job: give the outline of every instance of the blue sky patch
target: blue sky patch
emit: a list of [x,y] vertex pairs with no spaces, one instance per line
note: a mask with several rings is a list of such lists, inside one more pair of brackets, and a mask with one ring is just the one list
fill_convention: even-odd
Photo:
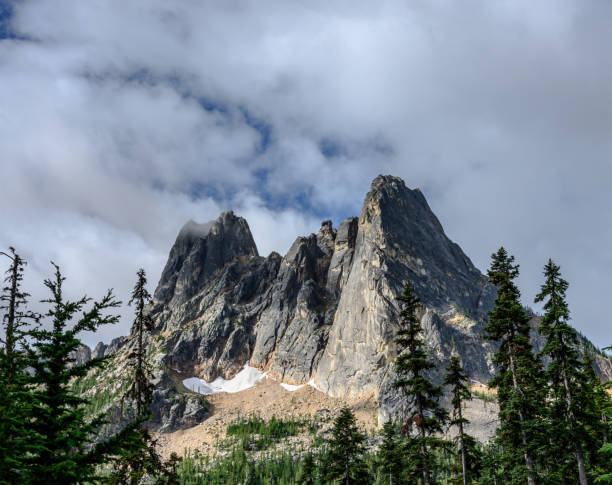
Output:
[[257,131],[260,137],[260,142],[256,150],[256,154],[259,155],[266,151],[271,142],[272,130],[272,125],[266,121],[253,115],[246,107],[240,107],[239,109],[243,116],[246,124]]
[[346,150],[344,146],[339,142],[330,138],[324,138],[319,141],[318,146],[321,154],[327,158],[333,158],[341,156],[346,154]]
[[8,39],[11,40],[31,40],[29,37],[20,35],[14,31],[12,24],[12,20],[14,13],[15,0],[0,0],[0,40]]

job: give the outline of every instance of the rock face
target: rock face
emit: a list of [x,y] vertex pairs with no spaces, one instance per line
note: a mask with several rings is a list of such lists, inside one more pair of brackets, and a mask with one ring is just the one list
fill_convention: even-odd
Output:
[[78,366],[82,365],[88,361],[92,358],[92,352],[90,348],[86,345],[80,345],[77,349],[70,354],[70,358],[75,360],[69,364],[70,367],[74,366]]
[[249,257],[258,255],[256,246],[247,223],[244,219],[235,216],[232,211],[221,213],[217,221],[201,224],[190,221],[182,228],[172,249],[167,263],[162,274],[160,282],[155,292],[155,299],[162,303],[171,303],[176,304],[186,301],[201,291],[215,274],[226,265],[240,257]]
[[419,190],[408,190],[401,179],[381,176],[375,179],[365,201],[359,218],[353,259],[348,277],[342,291],[326,348],[316,369],[315,382],[330,394],[356,396],[363,392],[376,391],[380,386],[382,377],[396,354],[393,338],[397,330],[396,319],[398,308],[395,298],[409,279],[426,310],[422,316],[431,350],[441,357],[448,356],[453,336],[460,353],[464,350],[477,358],[470,372],[482,380],[488,377],[489,367],[485,357],[487,351],[479,341],[475,350],[469,340],[475,334],[450,321],[464,316],[474,327],[482,320],[484,307],[490,308],[486,298],[495,292],[458,246],[446,237],[440,224]]
[[[399,310],[395,297],[410,280],[423,305],[421,317],[430,354],[443,370],[453,350],[461,356],[467,373],[474,379],[486,383],[492,375],[493,345],[480,339],[496,291],[458,246],[447,237],[420,190],[409,190],[398,177],[380,176],[374,180],[359,216],[346,219],[334,230],[331,221],[324,221],[317,234],[297,238],[284,258],[275,252],[266,257],[259,256],[246,220],[224,211],[217,220],[201,225],[190,220],[179,233],[157,287],[151,311],[157,327],[150,344],[158,357],[154,417],[159,430],[168,431],[191,425],[208,415],[206,405],[194,396],[180,400],[180,377],[197,376],[209,381],[219,376],[230,379],[248,362],[288,384],[300,384],[311,380],[328,395],[355,397],[372,392],[379,404],[379,417],[384,419],[399,409],[399,398],[390,385],[394,379],[392,362],[397,353],[394,341]],[[603,375],[612,375],[610,362],[604,359],[596,361]],[[97,346],[92,355],[107,355],[109,349]],[[114,351],[125,342],[117,342]],[[440,381],[441,374],[431,376]]]

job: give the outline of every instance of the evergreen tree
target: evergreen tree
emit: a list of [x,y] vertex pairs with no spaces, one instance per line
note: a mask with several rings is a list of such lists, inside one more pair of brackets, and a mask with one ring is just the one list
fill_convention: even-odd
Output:
[[489,321],[485,329],[485,338],[500,344],[493,360],[497,367],[497,373],[489,385],[497,389],[498,397],[500,426],[497,433],[502,452],[503,465],[507,471],[507,483],[522,483],[526,480],[529,485],[535,485],[537,477],[536,462],[536,455],[541,443],[540,424],[541,414],[544,407],[542,368],[541,364],[533,354],[529,336],[529,319],[520,303],[520,292],[514,281],[519,273],[519,266],[514,264],[514,258],[502,247],[492,257],[492,262],[488,273],[489,279],[497,288],[497,296],[493,309],[489,314]]
[[468,377],[465,373],[458,356],[452,356],[450,360],[445,379],[444,384],[450,386],[451,397],[451,403],[453,407],[453,414],[452,419],[449,424],[452,426],[457,426],[458,433],[457,438],[459,444],[463,485],[467,485],[468,481],[468,457],[467,442],[469,438],[464,431],[464,427],[469,421],[462,416],[462,407],[464,403],[472,398],[468,383]]
[[118,460],[113,478],[117,483],[129,483],[133,485],[140,483],[144,476],[157,476],[168,479],[170,467],[167,471],[155,449],[156,443],[144,425],[150,417],[151,400],[154,387],[151,381],[153,377],[151,366],[147,360],[145,342],[147,335],[153,328],[153,321],[145,309],[147,304],[151,301],[151,296],[146,288],[147,281],[145,271],[140,268],[137,273],[137,279],[129,304],[135,304],[135,317],[131,330],[131,349],[127,357],[128,377],[130,385],[123,399],[132,403],[135,410],[135,418],[134,423],[140,428],[137,433],[129,435],[128,445],[124,449]]
[[377,457],[382,476],[382,483],[390,485],[397,485],[402,483],[402,446],[398,438],[398,433],[396,427],[391,421],[387,421],[383,426],[382,433],[383,440],[379,449]]
[[178,469],[181,464],[182,460],[174,451],[168,460],[165,464],[166,470],[165,476],[163,478],[162,482],[166,485],[182,485],[179,475]]
[[[90,369],[103,366],[103,359],[93,359],[81,365],[76,365],[73,352],[81,345],[78,335],[85,331],[95,331],[100,325],[117,323],[118,317],[104,314],[120,304],[109,291],[100,301],[94,302],[89,309],[84,309],[91,299],[84,297],[76,301],[65,301],[62,291],[63,277],[55,264],[55,278],[46,280],[45,284],[51,292],[51,299],[45,300],[51,307],[46,315],[51,321],[51,329],[38,329],[30,331],[35,350],[30,352],[29,364],[34,369],[32,398],[34,409],[29,425],[36,434],[36,439],[31,445],[26,483],[33,484],[44,484],[55,483],[65,485],[92,482],[97,479],[96,468],[118,450],[121,440],[117,437],[105,442],[95,442],[96,434],[105,422],[104,416],[97,416],[90,420],[85,417],[85,406],[88,401],[74,394],[69,383],[75,378],[85,376]],[[67,326],[80,311],[80,316],[71,329]]]
[[26,309],[28,294],[21,289],[24,268],[26,263],[11,246],[10,253],[0,252],[11,261],[10,267],[6,273],[5,284],[0,294],[0,310],[4,311],[2,322],[3,330],[2,348],[0,350],[0,484],[23,482],[24,458],[29,451],[29,447],[34,437],[33,431],[28,426],[29,416],[31,416],[30,377],[26,370],[27,360],[25,335],[29,321],[37,322],[37,316]]
[[482,447],[479,454],[480,461],[478,469],[479,479],[474,482],[480,485],[500,485],[504,484],[504,474],[503,465],[500,457],[501,453],[498,444],[494,442],[490,442]]
[[413,442],[418,449],[419,461],[418,466],[421,472],[424,485],[431,485],[431,465],[430,448],[441,442],[432,435],[441,432],[448,416],[445,410],[441,408],[438,401],[442,394],[442,388],[434,385],[424,374],[436,366],[428,358],[424,343],[421,336],[423,330],[417,314],[420,303],[418,298],[414,293],[411,285],[408,281],[403,292],[397,299],[402,303],[403,307],[400,313],[400,329],[397,334],[396,341],[401,352],[395,360],[395,368],[399,378],[393,383],[393,387],[402,391],[411,410],[406,423],[408,428],[412,426],[416,427],[416,435]]
[[[591,463],[590,477],[594,477],[594,482],[598,484],[612,484],[612,448],[610,444],[612,433],[612,397],[608,392],[611,387],[610,382],[602,383],[596,373],[592,360],[585,355],[586,379],[582,384],[582,389],[578,394],[582,399],[580,403],[582,413],[592,417],[584,425],[587,431],[586,436],[595,438],[591,444],[586,446],[587,456],[587,462]],[[590,451],[595,447],[600,448],[595,452]]]
[[[602,417],[602,425],[604,441],[602,447],[598,450],[599,462],[605,465],[597,467],[595,483],[599,484],[612,485],[612,398],[610,394],[601,395],[602,398],[599,407]],[[601,387],[612,392],[612,383],[609,382]],[[603,351],[611,351],[612,347],[606,347]]]
[[129,305],[135,303],[135,318],[131,330],[132,349],[128,356],[129,377],[131,384],[124,398],[134,403],[137,417],[141,418],[149,414],[152,395],[154,387],[151,382],[153,377],[151,367],[147,359],[144,339],[153,328],[153,322],[151,317],[145,310],[146,305],[152,300],[151,296],[146,288],[147,281],[144,269],[139,269],[137,273],[137,282],[133,290]]
[[[550,359],[545,375],[549,388],[548,404],[550,424],[549,436],[552,446],[548,453],[549,460],[555,463],[555,471],[560,476],[556,479],[561,482],[575,483],[576,477],[580,485],[587,485],[588,481],[584,449],[594,442],[588,434],[589,428],[596,424],[598,416],[589,413],[588,398],[582,394],[584,390],[589,394],[585,362],[581,360],[578,348],[577,332],[569,324],[570,313],[566,300],[566,291],[569,283],[561,277],[560,268],[550,258],[544,269],[545,281],[534,301],[544,303],[545,313],[538,331],[547,339],[540,354]],[[570,450],[572,450],[577,475],[566,469],[566,464],[571,464]]]
[[314,458],[312,453],[310,452],[305,455],[303,459],[302,464],[299,475],[297,479],[297,483],[301,485],[314,485],[316,482],[316,467]]
[[328,451],[324,458],[322,469],[324,479],[330,482],[345,485],[362,485],[370,482],[369,474],[363,456],[365,452],[365,435],[359,431],[354,415],[349,408],[343,408],[335,420],[332,438],[328,443]]

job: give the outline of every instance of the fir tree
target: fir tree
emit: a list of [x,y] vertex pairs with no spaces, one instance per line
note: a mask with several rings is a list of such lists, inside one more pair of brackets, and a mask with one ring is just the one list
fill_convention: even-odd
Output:
[[396,341],[401,352],[395,360],[395,368],[399,378],[393,383],[393,387],[402,391],[411,410],[411,414],[407,417],[406,428],[416,427],[417,433],[413,442],[418,449],[419,459],[418,465],[422,475],[423,485],[431,485],[431,466],[430,447],[441,442],[432,435],[441,432],[447,418],[447,412],[441,408],[438,401],[442,394],[442,388],[434,385],[424,374],[435,367],[429,359],[421,336],[422,332],[422,327],[417,315],[420,302],[418,298],[414,293],[409,281],[405,287],[403,293],[397,298],[403,305],[399,320],[400,329],[397,334]]
[[462,416],[462,407],[464,403],[472,398],[470,390],[468,386],[468,377],[465,373],[458,356],[452,356],[450,360],[445,379],[444,384],[450,386],[451,398],[451,403],[453,407],[453,415],[449,425],[457,427],[458,434],[457,438],[460,450],[463,485],[467,485],[468,481],[468,457],[467,442],[469,439],[464,431],[464,427],[469,421]]
[[297,483],[301,485],[314,485],[316,482],[316,467],[313,455],[310,451],[303,458],[302,464],[299,475],[297,479]]
[[333,435],[328,444],[328,451],[324,458],[322,468],[324,479],[330,482],[345,485],[362,485],[370,482],[368,471],[363,456],[365,452],[365,435],[359,431],[354,415],[349,408],[342,408],[334,423]]
[[540,420],[544,404],[542,372],[541,364],[533,354],[529,336],[529,319],[520,303],[520,292],[514,281],[519,273],[518,265],[514,265],[514,258],[502,247],[492,257],[492,262],[488,273],[489,279],[497,288],[497,296],[493,309],[489,314],[489,321],[485,329],[485,338],[500,344],[493,360],[497,367],[497,373],[490,383],[491,387],[497,388],[498,396],[500,426],[498,430],[498,438],[503,450],[502,458],[508,472],[507,483],[522,483],[526,480],[529,485],[535,485],[537,473],[536,466],[536,453],[540,445]]
[[22,290],[23,273],[26,262],[15,252],[14,248],[10,247],[10,253],[0,252],[12,261],[5,280],[6,286],[2,288],[0,296],[0,310],[6,311],[3,320],[4,336],[2,340],[4,361],[3,376],[7,386],[11,386],[14,376],[24,367],[25,359],[23,348],[25,341],[24,337],[26,333],[24,329],[30,321],[38,321],[38,316],[24,308],[27,304],[27,299],[30,295]]
[[123,398],[133,404],[136,413],[134,423],[140,428],[138,432],[130,434],[128,443],[118,460],[113,478],[116,482],[138,484],[145,475],[152,476],[158,475],[168,478],[170,475],[166,469],[155,449],[156,443],[144,425],[150,417],[150,410],[153,390],[152,377],[152,370],[146,356],[145,341],[147,335],[153,328],[153,322],[150,316],[146,311],[146,306],[151,300],[151,296],[146,288],[147,281],[145,271],[140,268],[137,273],[137,280],[129,304],[135,304],[135,317],[131,330],[131,350],[127,357],[128,377],[131,384]]
[[[612,439],[610,438],[612,435],[612,396],[606,393],[600,397],[599,410],[602,416],[602,423],[604,442],[602,446],[598,451],[599,462],[605,465],[597,467],[595,483],[599,484],[612,485]],[[612,391],[612,383],[609,382],[601,386],[604,390]],[[612,346],[602,349],[608,351],[612,350]]]
[[0,484],[9,483],[17,483],[23,481],[24,459],[34,438],[33,431],[28,425],[31,414],[30,377],[26,370],[27,365],[26,342],[25,336],[29,322],[36,322],[38,316],[26,309],[28,294],[21,289],[24,268],[26,263],[11,246],[10,253],[0,252],[0,254],[8,257],[11,262],[0,297],[0,310],[4,311],[2,322],[4,337],[1,341],[3,346],[0,350]]
[[153,328],[153,322],[150,316],[145,310],[146,305],[151,301],[151,296],[146,288],[147,281],[144,269],[139,269],[137,273],[137,282],[133,290],[131,299],[128,304],[135,304],[135,318],[131,330],[132,349],[128,356],[128,366],[130,370],[129,377],[131,384],[124,398],[134,403],[137,417],[141,418],[148,415],[153,391],[151,366],[147,360],[144,339]]
[[[70,386],[72,379],[85,376],[89,370],[103,366],[103,359],[93,359],[81,365],[76,365],[73,354],[81,344],[78,335],[85,331],[95,331],[100,325],[117,323],[118,317],[105,314],[120,305],[110,291],[99,301],[93,303],[89,309],[84,309],[91,299],[84,297],[76,301],[66,301],[61,288],[65,280],[55,264],[55,278],[46,280],[45,284],[51,292],[51,298],[44,301],[52,305],[46,315],[51,321],[51,329],[38,329],[30,331],[35,351],[30,352],[30,364],[34,370],[33,382],[35,386],[32,395],[34,410],[29,426],[38,435],[30,450],[27,483],[34,484],[58,483],[64,485],[92,482],[97,479],[96,467],[108,460],[111,453],[116,453],[122,441],[117,437],[105,442],[96,442],[96,434],[105,421],[104,416],[97,416],[88,421],[85,414],[85,406],[89,401],[74,394]],[[82,314],[70,329],[69,324],[78,313]]]
[[479,479],[474,482],[480,485],[500,485],[504,484],[504,475],[500,457],[501,452],[497,443],[491,442],[484,446],[479,454],[480,461],[478,469]]
[[382,475],[382,482],[389,485],[397,485],[402,483],[402,446],[398,438],[398,433],[396,427],[391,421],[387,421],[383,426],[382,433],[383,440],[377,455],[377,459]]
[[[585,424],[586,435],[595,438],[590,445],[585,447],[590,459],[586,460],[592,463],[590,476],[594,477],[594,482],[598,484],[612,484],[612,448],[609,443],[612,435],[612,397],[608,392],[611,387],[610,382],[602,383],[596,373],[592,360],[585,355],[586,380],[581,382],[582,388],[578,394],[582,399],[580,403],[582,413],[592,417]],[[595,447],[600,448],[591,454],[590,450]]]
[[593,421],[598,417],[588,412],[589,406],[585,407],[585,396],[581,396],[582,390],[588,391],[589,380],[585,372],[585,364],[581,359],[578,350],[578,340],[576,331],[569,325],[570,314],[566,299],[566,291],[569,283],[561,277],[560,268],[550,259],[544,269],[545,281],[534,301],[544,303],[545,313],[538,331],[547,339],[540,355],[548,357],[550,361],[545,373],[549,388],[548,404],[550,423],[549,437],[553,446],[547,458],[555,463],[556,472],[562,476],[557,480],[575,483],[575,478],[565,478],[568,472],[563,465],[571,460],[568,454],[569,450],[573,450],[578,482],[582,485],[587,485],[588,481],[584,450],[594,441],[588,436],[588,429],[593,426]]
[[178,469],[182,461],[182,460],[174,451],[170,456],[168,460],[165,464],[165,473],[162,479],[162,483],[166,485],[181,485]]

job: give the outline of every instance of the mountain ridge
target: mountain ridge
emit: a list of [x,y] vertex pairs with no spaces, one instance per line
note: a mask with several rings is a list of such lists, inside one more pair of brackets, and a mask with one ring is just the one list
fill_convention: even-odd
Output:
[[[441,383],[443,370],[452,352],[458,353],[470,378],[486,383],[495,371],[491,360],[496,346],[480,337],[497,292],[456,243],[450,240],[420,190],[407,188],[401,178],[381,175],[374,179],[358,217],[348,217],[335,229],[330,221],[324,221],[317,233],[298,237],[284,256],[274,252],[266,257],[260,256],[246,220],[226,210],[216,220],[203,224],[186,222],[173,245],[149,309],[156,326],[149,343],[156,375],[152,423],[162,432],[188,427],[206,418],[210,411],[200,397],[186,392],[180,378],[196,376],[209,382],[218,377],[231,378],[248,362],[279,381],[291,384],[311,382],[330,396],[355,398],[371,393],[378,404],[379,422],[402,411],[402,401],[391,385],[394,379],[393,360],[398,352],[394,342],[399,308],[395,298],[409,279],[423,306],[420,315],[428,348],[436,366],[430,377]],[[115,339],[110,347],[98,346],[91,355],[115,353],[115,376],[121,368],[122,354],[130,350],[128,339]],[[600,376],[612,380],[612,363],[603,357],[596,362]],[[534,331],[534,346],[540,344]]]

